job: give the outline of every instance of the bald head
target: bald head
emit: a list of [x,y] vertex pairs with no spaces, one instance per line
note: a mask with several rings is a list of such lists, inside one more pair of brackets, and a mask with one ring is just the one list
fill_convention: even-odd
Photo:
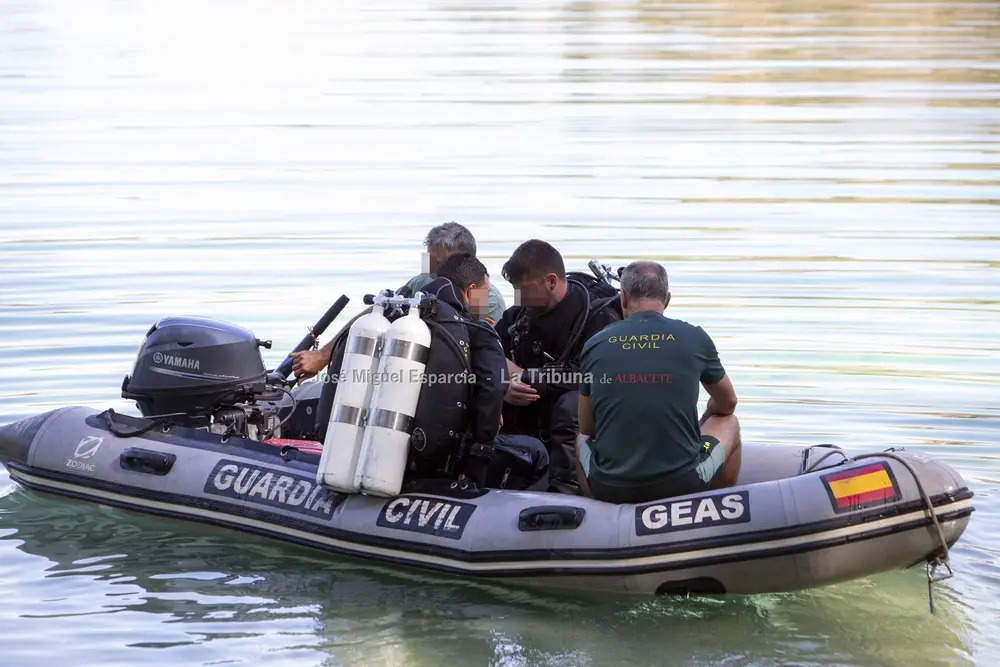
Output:
[[637,304],[644,301],[653,301],[665,305],[669,299],[668,280],[666,271],[661,265],[655,262],[643,260],[630,263],[623,271],[621,277],[621,285],[623,294],[627,297],[628,301]]

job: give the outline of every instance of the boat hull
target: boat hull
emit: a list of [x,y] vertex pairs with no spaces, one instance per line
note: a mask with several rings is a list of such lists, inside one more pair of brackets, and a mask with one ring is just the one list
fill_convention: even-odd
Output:
[[[318,455],[184,428],[157,428],[133,437],[117,437],[95,410],[73,406],[0,429],[0,453],[12,479],[30,489],[161,516],[197,521],[267,536],[362,559],[466,576],[511,579],[535,584],[642,593],[765,593],[820,586],[920,563],[940,551],[940,539],[918,490],[918,481],[930,498],[948,544],[960,538],[972,513],[972,494],[952,467],[914,451],[847,462],[839,455],[827,457],[814,472],[796,474],[831,450],[769,445],[746,445],[740,486],[639,505],[614,505],[580,497],[538,492],[482,490],[444,483],[420,484],[395,498],[337,494],[315,484]],[[148,422],[119,416],[117,432],[132,431]]]

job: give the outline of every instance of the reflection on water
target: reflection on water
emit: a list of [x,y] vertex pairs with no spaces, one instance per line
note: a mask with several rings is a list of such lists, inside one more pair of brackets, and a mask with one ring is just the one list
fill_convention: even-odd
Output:
[[0,0],[0,423],[69,403],[130,410],[118,393],[142,335],[154,320],[168,314],[206,315],[238,322],[275,341],[271,364],[342,291],[352,298],[401,281],[419,269],[419,244],[429,225],[452,218],[470,225],[493,276],[517,242],[535,235],[554,241],[574,268],[596,256],[616,264],[642,255],[663,261],[671,274],[674,315],[701,324],[713,335],[740,393],[744,430],[748,440],[921,448],[956,464],[976,491],[976,515],[954,554],[958,577],[939,587],[939,616],[929,617],[921,574],[915,570],[800,594],[729,600],[643,600],[544,592],[371,568],[263,540],[34,496],[0,478],[0,627],[5,665],[29,664],[53,651],[37,637],[60,635],[82,661],[105,665],[148,659],[181,663],[558,663],[669,662],[704,664],[997,662],[997,566],[1000,342],[1000,234],[1000,2],[875,1],[322,3],[152,2],[113,3]]
[[[728,599],[658,599],[551,592],[401,571],[330,559],[310,551],[228,531],[190,525],[29,494],[17,494],[0,504],[0,511],[16,516],[17,533],[0,534],[0,547],[7,555],[0,570],[20,604],[0,630],[0,638],[14,646],[7,659],[25,662],[38,649],[15,639],[46,623],[91,637],[94,664],[135,661],[145,648],[166,649],[172,661],[190,658],[207,664],[262,647],[282,650],[281,658],[393,664],[425,664],[507,662],[565,664],[566,660],[645,663],[667,647],[676,661],[780,660],[782,655],[805,655],[821,662],[944,660],[965,654],[962,639],[947,628],[967,623],[967,611],[950,591],[939,602],[938,617],[929,617],[918,578],[905,573],[812,592]],[[155,633],[91,633],[107,625],[155,628]],[[931,632],[935,647],[909,645]],[[777,646],[754,639],[762,633],[776,637]],[[884,632],[897,638],[886,644]],[[896,643],[902,631],[908,641]]]

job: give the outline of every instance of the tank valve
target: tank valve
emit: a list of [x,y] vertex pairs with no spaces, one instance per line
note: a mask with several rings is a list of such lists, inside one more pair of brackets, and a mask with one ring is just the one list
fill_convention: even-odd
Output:
[[262,340],[255,338],[255,342],[258,347],[262,347],[268,349],[272,348],[272,340]]

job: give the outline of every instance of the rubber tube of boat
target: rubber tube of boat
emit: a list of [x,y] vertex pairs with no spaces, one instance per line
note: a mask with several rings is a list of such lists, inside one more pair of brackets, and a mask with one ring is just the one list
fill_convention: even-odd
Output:
[[329,377],[327,381],[338,381],[324,442],[321,458],[316,475],[317,483],[334,490],[347,493],[357,493],[357,467],[365,431],[363,421],[374,390],[373,378],[379,363],[379,352],[385,332],[391,327],[381,307],[375,307],[372,312],[362,316],[349,329],[341,372],[338,377]]
[[431,340],[430,330],[420,317],[418,305],[422,295],[419,291],[410,305],[409,313],[393,322],[386,333],[364,436],[356,481],[357,487],[371,495],[394,496],[400,493],[407,461],[410,435],[419,398]]

